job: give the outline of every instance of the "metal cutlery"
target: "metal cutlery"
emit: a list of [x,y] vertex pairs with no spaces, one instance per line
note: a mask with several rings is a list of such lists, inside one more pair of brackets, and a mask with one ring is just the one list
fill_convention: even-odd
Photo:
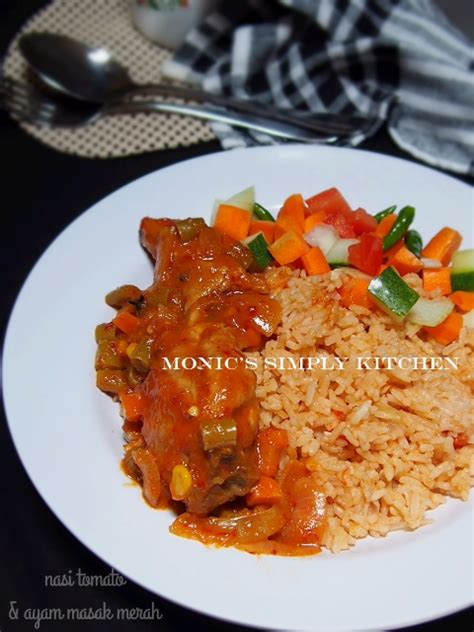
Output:
[[242,112],[234,112],[205,105],[194,105],[156,101],[137,101],[115,102],[104,105],[78,102],[70,98],[54,98],[44,93],[33,85],[19,82],[3,75],[0,79],[0,105],[9,112],[14,118],[38,125],[53,127],[67,127],[72,128],[92,124],[104,116],[153,112],[184,115],[214,121],[224,122],[234,126],[264,133],[286,140],[315,143],[333,143],[338,140],[338,136],[319,133],[298,127],[291,124],[252,115]]
[[195,87],[174,85],[166,83],[139,85],[132,80],[127,69],[115,59],[106,48],[94,48],[84,43],[63,35],[48,33],[30,33],[20,37],[20,50],[37,77],[52,90],[89,103],[108,105],[112,103],[127,101],[134,97],[169,97],[224,107],[233,111],[274,120],[293,125],[325,135],[349,135],[372,126],[373,121],[369,118],[359,115],[353,116],[325,113],[305,113],[280,109],[247,100],[207,92]]

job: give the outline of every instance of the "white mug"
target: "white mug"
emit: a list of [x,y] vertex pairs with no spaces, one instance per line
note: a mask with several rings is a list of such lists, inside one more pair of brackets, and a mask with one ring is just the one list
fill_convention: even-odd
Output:
[[168,48],[175,49],[180,45],[189,31],[204,18],[206,14],[210,12],[217,0],[132,0],[132,18],[137,29],[149,39]]

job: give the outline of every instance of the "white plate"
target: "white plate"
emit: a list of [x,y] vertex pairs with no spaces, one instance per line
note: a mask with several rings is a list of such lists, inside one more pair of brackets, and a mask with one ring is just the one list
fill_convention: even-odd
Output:
[[142,215],[181,217],[192,215],[208,217],[215,197],[224,198],[253,183],[262,204],[275,208],[289,193],[300,192],[307,196],[334,185],[340,188],[353,206],[363,206],[373,213],[393,203],[417,207],[416,228],[426,237],[448,223],[467,236],[472,234],[472,190],[466,185],[430,169],[381,155],[355,150],[299,146],[247,149],[214,154],[172,166],[137,180],[104,199],[70,225],[45,252],[29,276],[14,307],[6,337],[3,362],[4,398],[12,436],[25,468],[46,503],[81,542],[109,564],[139,584],[184,606],[235,622],[274,629],[347,630],[400,627],[437,617],[468,606],[471,599],[471,513],[469,504],[451,500],[433,513],[434,523],[412,533],[394,533],[383,539],[365,539],[350,551],[335,556],[327,552],[313,558],[256,557],[230,549],[214,549],[168,534],[171,514],[150,509],[142,500],[139,488],[128,485],[118,465],[123,451],[118,406],[94,388],[94,325],[110,319],[112,312],[104,303],[104,293],[120,284],[131,283],[146,287],[151,282],[151,267],[137,240],[137,228]]

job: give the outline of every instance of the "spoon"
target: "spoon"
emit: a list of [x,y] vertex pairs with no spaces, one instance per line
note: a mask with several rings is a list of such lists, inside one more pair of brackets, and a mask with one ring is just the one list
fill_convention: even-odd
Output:
[[21,52],[39,79],[51,89],[82,101],[100,104],[107,104],[138,95],[159,95],[211,103],[256,115],[268,117],[321,133],[343,135],[362,131],[375,123],[371,119],[361,116],[345,116],[326,113],[318,113],[304,116],[226,96],[208,93],[197,88],[158,84],[139,85],[132,80],[127,69],[112,57],[105,48],[95,48],[69,37],[57,34],[36,32],[21,36],[19,44]]
[[63,96],[54,98],[28,83],[22,83],[4,75],[0,80],[0,106],[9,111],[14,118],[39,125],[51,127],[78,127],[90,124],[105,116],[111,115],[155,112],[180,114],[208,120],[220,121],[234,126],[266,133],[287,140],[317,143],[335,143],[339,137],[320,134],[277,121],[242,113],[219,109],[206,105],[193,105],[154,101],[141,101],[111,102],[105,105],[83,102]]

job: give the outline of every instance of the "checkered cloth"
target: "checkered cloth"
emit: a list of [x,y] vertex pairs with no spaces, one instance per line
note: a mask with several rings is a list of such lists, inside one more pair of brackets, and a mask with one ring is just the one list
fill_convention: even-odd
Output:
[[[364,134],[351,139],[348,144],[357,145],[386,121],[390,135],[401,148],[429,164],[459,173],[474,175],[474,48],[466,37],[452,26],[441,12],[428,0],[221,0],[215,12],[187,36],[185,42],[165,67],[167,76],[202,86],[206,90],[303,112],[361,113],[374,118],[374,125]],[[222,124],[214,124],[214,130],[225,148],[278,142],[263,134],[243,132]]]

